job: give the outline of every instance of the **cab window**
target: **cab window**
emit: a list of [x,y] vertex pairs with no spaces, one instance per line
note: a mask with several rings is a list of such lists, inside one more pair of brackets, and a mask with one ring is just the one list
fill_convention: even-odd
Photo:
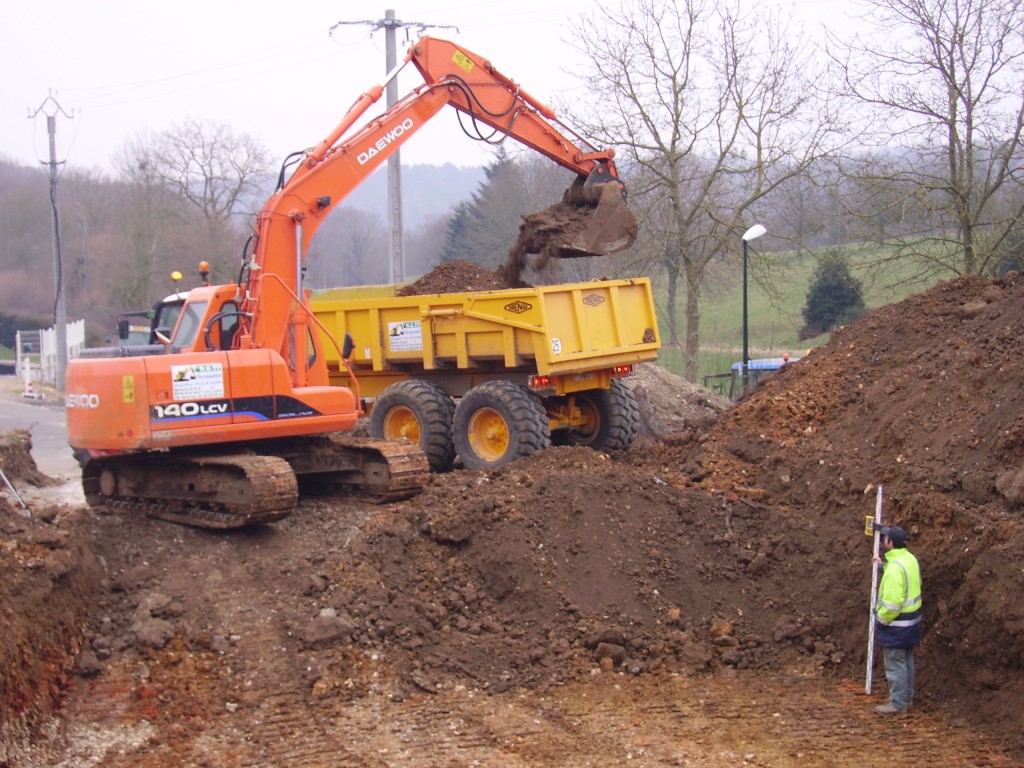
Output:
[[202,320],[205,315],[208,301],[190,302],[186,304],[181,313],[173,340],[174,347],[182,348],[191,347],[194,343],[201,326]]

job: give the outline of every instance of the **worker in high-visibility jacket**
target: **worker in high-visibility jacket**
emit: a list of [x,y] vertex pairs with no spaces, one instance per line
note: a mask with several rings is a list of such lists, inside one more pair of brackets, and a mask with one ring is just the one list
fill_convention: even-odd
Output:
[[915,691],[915,672],[914,649],[921,641],[922,592],[920,570],[917,558],[906,549],[908,535],[902,527],[887,527],[880,529],[881,541],[884,548],[885,563],[874,609],[876,620],[876,634],[882,647],[886,677],[889,689],[889,703],[875,707],[876,714],[884,715],[904,714],[911,706]]

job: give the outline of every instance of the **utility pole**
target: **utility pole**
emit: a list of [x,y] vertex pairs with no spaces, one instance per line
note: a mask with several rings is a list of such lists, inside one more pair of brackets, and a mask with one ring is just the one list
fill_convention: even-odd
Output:
[[[388,211],[390,235],[390,283],[405,283],[405,270],[403,238],[400,148],[389,157],[387,162],[388,180]],[[448,27],[452,25],[430,25],[420,22],[404,22],[396,19],[394,9],[387,9],[382,20],[340,21],[331,27],[331,31],[342,25],[369,25],[375,30],[383,28],[385,32],[386,62],[386,74],[390,74],[397,65],[397,53],[396,30],[400,27],[416,27],[420,35],[429,27]],[[397,78],[390,78],[386,86],[386,105],[389,110],[398,101]]]
[[[395,284],[405,283],[405,267],[403,233],[400,148],[387,161],[388,184],[388,205],[390,232],[390,283]],[[386,73],[392,72],[397,63],[396,28],[398,24],[394,9],[386,9],[384,22],[386,49]],[[397,78],[391,78],[386,85],[386,104],[389,110],[398,100]]]
[[63,279],[59,217],[57,201],[57,186],[58,182],[56,152],[56,118],[59,113],[70,119],[72,118],[50,94],[35,111],[29,113],[29,119],[33,119],[41,112],[46,113],[49,142],[49,160],[47,164],[49,169],[51,212],[53,228],[54,277],[55,291],[55,324],[57,356],[56,387],[60,392],[64,392],[67,363],[67,328]]

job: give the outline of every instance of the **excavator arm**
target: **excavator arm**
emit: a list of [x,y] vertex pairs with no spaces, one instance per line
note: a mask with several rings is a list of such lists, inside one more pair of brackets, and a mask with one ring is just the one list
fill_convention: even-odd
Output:
[[[304,157],[292,175],[268,201],[258,216],[237,347],[279,349],[284,357],[301,358],[311,354],[316,334],[309,334],[301,277],[305,255],[316,231],[331,210],[445,106],[451,105],[473,123],[513,138],[579,175],[559,206],[586,212],[581,216],[557,217],[553,227],[549,217],[521,234],[517,247],[554,256],[603,255],[628,248],[636,238],[636,222],[625,204],[625,190],[616,173],[613,150],[598,150],[559,124],[553,110],[536,99],[483,58],[447,40],[423,37],[410,48],[402,65],[389,74],[385,84],[374,86],[356,100],[337,127]],[[426,81],[379,116],[353,132],[353,127],[384,92],[384,85],[411,62]]]
[[189,292],[170,341],[155,350],[146,347],[114,356],[109,352],[69,361],[66,399],[69,442],[83,460],[83,488],[89,504],[114,504],[162,518],[205,527],[230,528],[282,519],[295,508],[300,476],[304,485],[363,489],[383,499],[407,498],[422,488],[430,465],[419,444],[344,437],[362,413],[358,389],[330,385],[326,361],[302,283],[303,268],[310,241],[330,211],[445,105],[544,154],[579,175],[562,204],[588,211],[596,221],[606,209],[625,227],[613,237],[564,226],[552,217],[541,217],[516,246],[542,250],[548,255],[611,252],[629,243],[636,224],[625,208],[611,153],[580,147],[555,126],[554,114],[479,57],[446,41],[424,38],[411,48],[403,66],[413,62],[426,82],[359,129],[356,124],[383,93],[383,85],[363,93],[331,134],[306,153],[258,214],[251,251],[240,284],[204,285]]

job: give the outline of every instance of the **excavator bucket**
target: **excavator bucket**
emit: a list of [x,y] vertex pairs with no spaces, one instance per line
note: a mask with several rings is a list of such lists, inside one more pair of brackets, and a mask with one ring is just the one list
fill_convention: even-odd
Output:
[[565,235],[552,237],[550,245],[551,255],[560,258],[571,258],[613,254],[631,247],[635,243],[638,227],[637,222],[627,204],[624,185],[616,179],[610,176],[604,166],[600,166],[584,180],[578,178],[565,193],[563,201],[576,210],[571,212],[572,223],[565,227]]
[[635,241],[638,229],[637,221],[626,203],[624,185],[610,174],[604,166],[599,166],[587,178],[580,177],[567,189],[560,202],[540,212],[523,216],[519,236],[509,255],[509,265],[513,274],[518,274],[526,263],[526,254],[536,254],[538,258],[534,266],[541,268],[549,258],[572,258],[609,255],[629,248]]

